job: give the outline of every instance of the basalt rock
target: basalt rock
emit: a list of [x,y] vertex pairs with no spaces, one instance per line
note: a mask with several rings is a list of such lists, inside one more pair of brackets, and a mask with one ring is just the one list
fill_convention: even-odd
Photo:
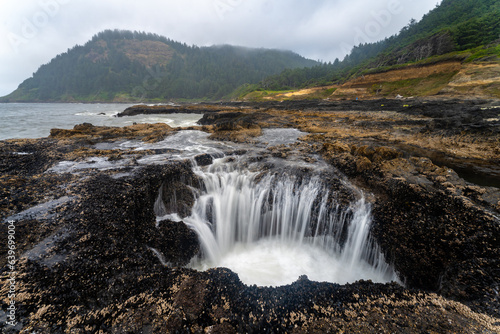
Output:
[[209,154],[201,154],[203,155],[199,155],[194,158],[198,166],[207,166],[212,164],[213,162],[213,157]]
[[[157,222],[157,216],[175,213],[186,217],[194,201],[193,191],[201,186],[188,161],[170,161],[158,166],[143,166],[134,161],[142,155],[164,153],[152,150],[142,152],[95,149],[93,143],[127,139],[160,138],[172,132],[162,126],[115,129],[100,129],[87,125],[55,134],[51,139],[0,141],[0,218],[16,217],[17,264],[16,297],[18,328],[4,328],[3,332],[78,333],[96,332],[111,333],[137,332],[152,333],[242,333],[371,332],[498,333],[499,229],[497,204],[500,200],[497,189],[469,184],[450,168],[437,166],[428,159],[410,155],[385,137],[390,128],[387,124],[396,114],[379,113],[352,114],[350,110],[335,115],[334,110],[373,109],[381,101],[339,103],[300,101],[295,105],[289,102],[247,106],[252,112],[241,111],[225,120],[211,120],[215,127],[219,124],[226,134],[268,125],[308,126],[327,131],[314,133],[299,146],[269,148],[265,154],[281,159],[294,159],[298,153],[308,157],[308,168],[320,159],[315,153],[321,153],[329,163],[348,176],[349,180],[326,173],[333,197],[338,191],[342,203],[351,201],[354,194],[344,192],[345,183],[351,181],[367,194],[373,213],[373,235],[406,284],[376,284],[366,281],[343,285],[314,282],[303,276],[291,285],[273,288],[244,285],[235,273],[223,268],[199,272],[182,266],[199,252],[199,244],[192,230],[183,223],[170,218]],[[79,173],[54,173],[49,169],[61,161],[79,161],[93,155],[131,160],[119,170],[88,169]],[[419,117],[397,123],[395,132],[419,136],[429,130]],[[4,246],[0,253],[2,312],[8,307]],[[388,109],[400,114],[406,112],[400,101],[387,101]],[[55,204],[44,211],[23,211],[48,201]],[[6,224],[1,223],[0,235],[7,235]],[[486,139],[476,152],[488,148]],[[363,123],[350,120],[365,116]],[[241,103],[226,108],[243,108]],[[332,131],[338,125],[343,132]],[[259,155],[250,162],[259,162]],[[234,154],[249,154],[250,150]]]
[[182,221],[178,222],[167,220],[163,220],[158,223],[159,233],[155,233],[151,235],[151,239],[147,243],[159,253],[157,255],[161,261],[165,261],[165,265],[176,266],[184,266],[188,264],[192,258],[199,254],[200,248],[197,235],[194,231],[189,228]]
[[380,200],[374,211],[377,223],[375,229],[381,245],[394,263],[397,271],[402,275],[409,286],[440,292],[444,296],[468,303],[484,312],[497,315],[499,310],[495,292],[499,285],[491,279],[496,276],[497,269],[500,264],[499,257],[498,237],[500,229],[497,219],[486,211],[477,208],[468,198],[448,195],[445,191],[432,191],[414,183],[401,179],[394,179],[385,185],[392,200],[385,202]]
[[252,138],[260,136],[262,134],[262,130],[260,124],[264,122],[272,116],[264,113],[255,113],[250,115],[242,112],[224,112],[222,113],[217,113],[205,114],[201,120],[198,123],[202,125],[213,125],[213,133],[210,137],[211,139],[224,141],[247,142]]
[[117,114],[117,117],[135,116],[142,114],[177,114],[181,113],[186,114],[201,114],[213,112],[220,110],[220,108],[204,106],[189,105],[181,106],[157,105],[150,106],[148,105],[138,105],[126,108],[123,112]]
[[161,182],[161,186],[159,189],[158,197],[155,204],[155,211],[158,216],[163,216],[167,214],[176,213],[184,217],[189,215],[195,199],[191,187],[199,187],[200,183],[199,181],[192,172],[191,167],[188,163],[181,165],[183,167],[168,175],[165,175]]
[[225,112],[221,113],[205,114],[198,122],[199,124],[204,125],[214,125],[217,131],[225,131],[238,130],[242,128],[249,129],[253,128],[258,125],[259,122],[263,122],[267,119],[271,118],[271,116],[267,114],[261,112],[249,114],[238,111],[239,112]]
[[[500,234],[500,226],[497,215],[499,210],[493,205],[500,196],[500,191],[494,188],[469,187],[452,169],[435,166],[429,159],[413,157],[405,160],[398,151],[364,146],[353,148],[352,153],[347,153],[336,145],[327,145],[323,147],[323,154],[329,158],[331,163],[348,175],[358,179],[364,186],[378,195],[373,207],[374,221],[373,232],[389,261],[394,264],[395,268],[407,286],[437,292],[446,297],[464,302],[479,311],[491,314],[499,314],[499,305],[497,299],[498,284],[493,278],[498,277],[497,268],[500,264],[500,250],[498,238]],[[491,204],[481,198],[486,194],[495,198]],[[385,152],[377,157],[376,151]]]
[[75,126],[72,130],[60,129],[52,129],[50,133],[50,138],[63,139],[68,139],[92,142],[95,141],[110,141],[129,138],[137,139],[149,142],[155,142],[163,139],[173,132],[172,128],[166,124],[162,123],[154,124],[135,124],[130,126],[122,127],[95,126],[89,123],[84,123]]

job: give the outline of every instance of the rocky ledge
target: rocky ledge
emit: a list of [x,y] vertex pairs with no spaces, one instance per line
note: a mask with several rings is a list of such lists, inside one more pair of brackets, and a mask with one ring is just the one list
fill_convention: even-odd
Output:
[[117,114],[117,117],[135,116],[141,114],[177,114],[181,113],[188,114],[203,114],[213,112],[215,112],[219,110],[216,105],[185,105],[181,106],[169,105],[137,105],[130,107],[126,108],[123,112]]
[[[310,159],[324,159],[365,192],[372,204],[374,217],[372,233],[405,284],[375,284],[367,280],[345,285],[314,282],[303,276],[289,286],[271,288],[243,285],[235,273],[223,268],[200,272],[185,268],[185,264],[200,251],[196,235],[181,222],[166,220],[157,222],[154,209],[161,197],[165,208],[175,207],[176,212],[189,212],[194,200],[192,192],[200,184],[188,161],[166,160],[161,163],[144,164],[149,158],[168,153],[151,146],[143,150],[116,146],[126,139],[154,143],[180,131],[161,124],[114,128],[96,127],[86,123],[71,130],[53,130],[49,138],[34,140],[9,140],[0,142],[0,231],[5,237],[14,223],[16,244],[15,285],[15,326],[4,325],[4,333],[321,333],[325,332],[394,333],[498,333],[500,329],[500,241],[500,189],[489,185],[488,175],[497,175],[500,156],[497,101],[380,101],[362,102],[298,102],[294,104],[229,104],[205,116],[197,129],[210,133],[213,139],[251,143],[268,127],[295,127],[307,133],[297,144],[267,147],[268,154],[285,160],[298,152]],[[2,243],[1,269],[2,325],[9,317],[11,275],[7,268],[7,243]],[[484,184],[471,183],[456,172],[462,163],[477,166],[485,172]],[[211,157],[198,156],[200,162],[210,164]],[[246,154],[242,149],[231,154]]]

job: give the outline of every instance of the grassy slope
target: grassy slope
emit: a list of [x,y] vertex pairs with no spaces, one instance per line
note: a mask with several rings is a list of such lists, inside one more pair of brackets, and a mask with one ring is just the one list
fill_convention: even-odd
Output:
[[484,47],[432,57],[412,63],[368,70],[342,84],[323,87],[315,87],[306,89],[282,91],[254,90],[240,91],[239,99],[246,100],[283,100],[306,99],[337,99],[395,97],[399,95],[406,96],[435,96],[500,98],[500,45],[494,45],[489,47]]

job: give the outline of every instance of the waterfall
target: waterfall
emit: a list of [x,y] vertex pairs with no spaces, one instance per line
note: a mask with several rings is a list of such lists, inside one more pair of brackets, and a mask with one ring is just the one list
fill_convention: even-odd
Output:
[[291,283],[304,273],[312,280],[346,283],[361,279],[370,279],[376,282],[386,282],[398,279],[392,268],[386,263],[383,255],[369,235],[371,218],[369,205],[362,198],[347,208],[342,208],[332,200],[333,196],[320,176],[299,177],[282,172],[266,173],[241,169],[234,163],[226,163],[220,158],[206,169],[194,168],[203,182],[203,190],[199,191],[191,215],[182,220],[198,233],[203,253],[202,258],[193,261],[192,266],[197,269],[226,266],[238,273],[242,281],[248,284],[269,285],[275,286]]

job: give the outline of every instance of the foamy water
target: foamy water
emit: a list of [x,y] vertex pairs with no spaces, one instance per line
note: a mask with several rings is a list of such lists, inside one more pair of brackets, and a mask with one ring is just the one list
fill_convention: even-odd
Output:
[[114,117],[131,105],[125,104],[93,104],[49,103],[0,103],[0,140],[15,138],[39,138],[48,136],[52,128],[72,129],[74,125],[86,122],[99,126],[126,126],[135,123],[165,123],[173,127],[183,127],[195,125],[202,115],[192,114],[150,115],[140,115],[128,117]]
[[237,163],[220,159],[208,168],[194,168],[203,181],[204,189],[198,196],[190,216],[182,218],[198,235],[203,251],[202,257],[192,260],[191,267],[200,270],[217,267],[226,267],[236,272],[244,283],[265,286],[279,286],[292,283],[302,275],[307,275],[311,280],[333,282],[342,284],[362,279],[383,282],[396,281],[397,277],[391,266],[386,263],[383,255],[370,235],[371,213],[370,208],[362,198],[347,208],[341,208],[328,200],[329,192],[327,185],[316,175],[300,180],[293,175],[271,173],[263,176],[259,173],[237,168]]

